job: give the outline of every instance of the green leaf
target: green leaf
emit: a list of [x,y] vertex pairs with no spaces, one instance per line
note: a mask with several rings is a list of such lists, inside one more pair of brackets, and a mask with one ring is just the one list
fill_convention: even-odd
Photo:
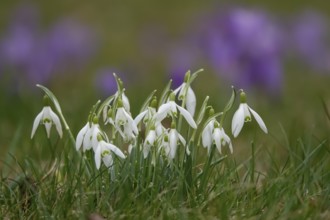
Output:
[[158,106],[162,105],[165,101],[168,96],[168,94],[169,94],[172,82],[172,80],[170,80],[167,84],[162,93],[159,100]]
[[116,81],[117,87],[119,92],[121,93],[123,89],[123,83],[119,77],[114,73],[113,74],[113,75]]
[[36,86],[42,89],[52,101],[56,109],[59,114],[62,114],[61,108],[57,99],[55,95],[47,88],[39,84],[36,85]]
[[223,111],[225,113],[231,109],[235,100],[236,96],[236,92],[234,87],[232,85],[232,94],[230,98]]
[[151,93],[144,102],[140,110],[140,112],[144,111],[148,106],[148,105],[150,102],[150,101],[153,97],[157,90],[155,90],[152,92]]
[[207,105],[209,98],[209,96],[207,96],[204,101],[200,109],[196,122],[197,125],[199,125],[203,119],[203,118],[205,114],[206,108],[207,110]]
[[228,156],[226,155],[212,162],[210,166],[212,167],[215,166],[225,160]]
[[200,73],[203,71],[204,71],[204,69],[200,69],[196,71],[197,72],[192,73],[189,81],[189,84],[191,84],[199,74]]
[[115,96],[115,94],[110,96],[104,101],[103,101],[99,108],[97,112],[97,116],[99,117],[102,112],[103,108],[111,103],[112,99],[113,100]]
[[330,120],[330,112],[326,104],[324,99],[322,97],[321,100],[322,106],[326,115],[329,120]]

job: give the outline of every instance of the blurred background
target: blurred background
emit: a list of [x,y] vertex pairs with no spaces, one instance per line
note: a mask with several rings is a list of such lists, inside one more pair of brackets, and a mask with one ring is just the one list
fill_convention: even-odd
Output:
[[[317,139],[327,138],[329,134],[329,120],[326,109],[330,107],[330,54],[329,21],[330,4],[323,0],[306,1],[294,0],[285,2],[253,0],[248,3],[228,1],[128,1],[68,1],[64,0],[52,1],[33,0],[35,1],[1,1],[0,7],[0,152],[5,153],[17,140],[22,146],[21,152],[29,152],[28,145],[33,119],[41,109],[43,92],[34,86],[37,82],[51,89],[60,101],[64,113],[74,132],[83,126],[90,108],[98,99],[103,99],[116,91],[115,82],[111,73],[115,72],[123,79],[132,107],[132,115],[136,116],[144,100],[150,92],[156,89],[160,92],[169,79],[173,78],[173,87],[180,84],[186,71],[204,70],[193,84],[198,100],[198,107],[207,94],[211,97],[210,102],[220,112],[228,100],[233,84],[237,89],[242,88],[247,92],[249,105],[258,111],[269,128],[271,134],[262,141],[272,147],[277,147],[279,140],[288,138],[293,140],[305,134],[312,134]],[[250,139],[256,136],[261,137],[261,130],[255,130],[242,132]],[[225,130],[230,134],[230,119]],[[256,127],[255,123],[251,123],[250,128]]]

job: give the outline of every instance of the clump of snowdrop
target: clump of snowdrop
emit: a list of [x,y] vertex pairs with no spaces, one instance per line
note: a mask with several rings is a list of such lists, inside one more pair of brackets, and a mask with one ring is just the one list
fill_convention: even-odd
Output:
[[[193,73],[187,72],[183,83],[177,88],[171,90],[171,80],[158,98],[156,89],[149,95],[142,106],[141,111],[134,118],[130,111],[131,107],[122,82],[118,76],[114,74],[117,84],[117,91],[103,102],[99,100],[91,109],[86,123],[74,138],[66,122],[56,98],[46,87],[38,86],[46,92],[46,99],[52,101],[60,117],[53,112],[48,103],[37,116],[34,122],[31,136],[32,138],[39,123],[45,124],[48,138],[50,132],[50,128],[54,124],[61,138],[62,136],[61,120],[76,150],[82,149],[83,154],[90,150],[93,154],[96,168],[100,170],[102,163],[113,173],[116,159],[122,160],[145,160],[137,164],[149,164],[155,167],[177,164],[171,167],[183,168],[188,158],[194,158],[200,145],[206,148],[210,161],[214,155],[213,149],[217,149],[219,153],[223,153],[222,147],[227,146],[230,152],[233,153],[232,139],[238,136],[245,122],[251,121],[251,113],[264,132],[268,132],[265,124],[259,115],[246,104],[246,94],[240,89],[240,104],[232,119],[232,137],[226,134],[224,126],[224,121],[233,107],[236,97],[236,90],[233,88],[231,97],[222,112],[217,112],[208,104],[209,96],[205,99],[201,107],[197,109],[197,99],[191,85],[201,71]],[[98,120],[103,117],[101,124]],[[125,155],[126,150],[129,154]]]

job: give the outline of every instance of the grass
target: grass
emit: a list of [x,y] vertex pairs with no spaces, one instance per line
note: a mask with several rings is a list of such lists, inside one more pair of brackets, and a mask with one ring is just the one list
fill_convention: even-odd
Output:
[[[68,135],[60,139],[54,134],[47,140],[45,132],[39,132],[33,141],[26,141],[29,137],[22,131],[26,128],[22,125],[16,131],[3,162],[1,173],[0,216],[4,219],[93,219],[96,214],[107,219],[330,219],[330,196],[329,186],[330,176],[329,143],[327,139],[319,139],[309,133],[296,139],[290,138],[282,127],[283,139],[278,139],[278,135],[270,134],[267,140],[253,138],[250,144],[246,137],[238,138],[234,145],[234,155],[225,152],[221,156],[213,145],[209,158],[206,150],[196,143],[190,141],[192,153],[189,157],[182,146],[173,162],[169,164],[163,155],[157,155],[156,165],[151,165],[151,157],[144,159],[141,151],[135,148],[125,160],[115,158],[115,168],[111,175],[104,165],[99,171],[95,168],[93,152],[88,151],[84,154],[76,151]],[[22,143],[28,143],[31,150],[25,157],[17,159],[15,155],[19,150]],[[241,148],[248,148],[242,158],[236,157],[235,153]]]
[[[22,161],[16,161],[16,171],[7,176],[2,173],[0,205],[3,219],[84,219],[92,213],[96,213],[108,219],[208,219],[217,218],[226,219],[230,218],[243,219],[326,219],[330,217],[329,206],[329,147],[327,141],[312,144],[300,139],[295,143],[286,147],[287,153],[284,163],[280,162],[266,146],[259,146],[258,150],[254,150],[254,143],[251,147],[251,155],[244,162],[236,163],[234,156],[221,157],[215,154],[214,160],[210,163],[202,161],[191,169],[192,182],[188,182],[189,178],[182,168],[166,166],[151,166],[149,162],[141,159],[136,150],[128,160],[119,161],[115,179],[111,179],[107,169],[93,170],[90,177],[86,171],[86,167],[94,168],[93,160],[86,160],[78,155],[70,146],[64,145],[62,149],[57,149],[53,158],[45,161],[36,161],[26,158]],[[263,167],[257,168],[261,150],[266,155],[268,163]],[[64,152],[65,147],[70,152]],[[189,166],[186,162],[183,166]],[[200,170],[204,166],[204,172]],[[207,172],[205,166],[209,166]],[[140,162],[140,166],[135,165]]]

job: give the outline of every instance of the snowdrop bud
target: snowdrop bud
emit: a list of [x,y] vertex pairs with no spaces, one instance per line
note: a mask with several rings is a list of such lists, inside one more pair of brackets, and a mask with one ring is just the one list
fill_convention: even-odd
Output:
[[119,108],[123,107],[123,102],[121,98],[119,98],[117,102],[117,107]]
[[246,93],[242,90],[241,89],[240,96],[240,102],[242,103],[246,103]]
[[170,102],[171,101],[175,101],[175,96],[176,96],[174,92],[172,92],[169,97]]
[[171,124],[171,129],[176,129],[176,125],[175,121],[172,121]]
[[109,107],[109,109],[107,113],[108,118],[109,117],[113,117],[112,116],[113,111],[111,107]]
[[102,137],[99,133],[97,136],[97,141],[99,142],[104,139]]
[[50,100],[48,96],[46,95],[44,95],[43,100],[44,107],[45,106],[50,106]]
[[119,77],[118,81],[119,85],[119,89],[120,91],[123,90],[123,82]]
[[157,97],[155,96],[154,95],[150,104],[150,107],[155,108],[156,110],[157,106]]
[[189,71],[185,74],[184,81],[186,83],[189,81],[190,77],[190,71]]
[[213,108],[211,107],[209,111],[209,117],[213,116],[215,112]]
[[165,135],[164,138],[164,142],[168,142],[169,140],[169,139],[168,135]]
[[97,116],[94,116],[92,121],[94,125],[95,124],[98,124],[99,120]]

